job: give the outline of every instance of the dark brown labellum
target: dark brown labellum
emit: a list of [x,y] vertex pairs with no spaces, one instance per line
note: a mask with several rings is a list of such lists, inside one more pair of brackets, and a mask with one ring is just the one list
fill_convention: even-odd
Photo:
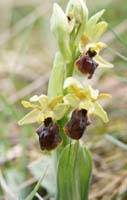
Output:
[[48,118],[46,119],[45,119],[44,123],[36,130],[36,134],[37,133],[39,137],[39,141],[41,149],[44,150],[51,150],[57,147],[62,141],[62,140],[59,134],[59,128],[57,124],[53,123],[52,118]]
[[82,54],[80,58],[76,61],[76,65],[79,71],[82,73],[87,75],[87,74],[89,75],[88,78],[91,79],[98,65],[98,63],[96,63],[93,59],[93,58],[96,54],[96,52],[94,51],[89,50],[86,54]]
[[88,119],[87,112],[87,110],[83,109],[81,110],[74,110],[71,117],[70,121],[66,124],[65,123],[64,129],[66,134],[73,139],[76,139],[77,140],[81,138],[86,128],[90,123]]

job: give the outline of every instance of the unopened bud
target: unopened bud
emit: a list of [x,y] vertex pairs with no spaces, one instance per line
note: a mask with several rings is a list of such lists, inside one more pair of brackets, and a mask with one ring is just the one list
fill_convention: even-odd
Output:
[[57,40],[60,51],[65,60],[68,61],[71,59],[71,53],[69,45],[69,27],[68,20],[65,14],[59,5],[55,3],[53,9],[53,13],[51,19],[51,29],[53,33],[54,33]]

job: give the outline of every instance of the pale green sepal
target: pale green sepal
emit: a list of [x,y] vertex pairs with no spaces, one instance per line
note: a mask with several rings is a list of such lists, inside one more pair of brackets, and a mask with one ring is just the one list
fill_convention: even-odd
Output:
[[92,159],[90,153],[86,148],[79,144],[79,142],[76,142],[76,143],[68,145],[64,148],[60,156],[58,164],[57,175],[57,195],[56,200],[88,200],[88,195],[90,182],[91,178],[92,170]]
[[94,110],[93,114],[94,114],[98,116],[106,123],[109,121],[107,114],[102,107],[98,102],[94,102]]
[[54,33],[57,40],[60,51],[62,55],[67,62],[70,61],[71,57],[71,53],[69,45],[69,26],[67,18],[65,14],[61,8],[57,3],[54,3],[53,9],[53,13],[51,19],[51,31]]
[[20,125],[33,123],[37,122],[40,114],[40,111],[36,109],[34,109],[34,110],[25,115],[18,123]]
[[96,24],[103,14],[104,14],[105,10],[104,9],[100,11],[91,17],[88,21],[86,27],[85,33],[89,35],[89,37],[94,30]]
[[79,110],[81,109],[85,109],[89,112],[87,113],[92,113],[94,110],[94,106],[92,102],[90,100],[86,99],[86,100],[80,102],[79,107],[78,106]]
[[48,97],[49,99],[53,99],[55,97],[63,94],[63,90],[64,74],[64,61],[62,55],[58,52],[57,51],[55,58],[52,71],[51,74],[50,81],[49,79],[48,92]]
[[110,63],[103,59],[101,56],[97,55],[94,59],[99,65],[99,67],[104,68],[113,68],[114,67],[113,64]]
[[77,107],[78,103],[79,105],[80,99],[73,94],[66,94],[68,95],[64,96],[64,102],[74,108]]
[[55,110],[53,110],[57,121],[58,120],[59,120],[63,118],[66,114],[69,109],[70,106],[66,104],[62,103],[60,103],[53,109]]
[[96,42],[99,40],[106,30],[108,26],[109,25],[105,22],[103,21],[97,24],[96,25],[94,31],[91,35],[91,37],[95,43]]
[[64,89],[65,89],[73,85],[74,86],[81,88],[82,88],[82,86],[79,81],[72,77],[69,77],[65,80],[64,85]]

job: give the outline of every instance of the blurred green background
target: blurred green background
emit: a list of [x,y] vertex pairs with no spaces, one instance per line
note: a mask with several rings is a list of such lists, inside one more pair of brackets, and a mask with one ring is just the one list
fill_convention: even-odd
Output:
[[[17,195],[20,199],[24,199],[32,190],[41,175],[41,168],[39,171],[39,162],[43,159],[44,155],[41,151],[38,144],[38,139],[35,133],[36,125],[19,127],[16,122],[27,112],[22,107],[20,103],[22,99],[27,99],[34,94],[46,93],[49,78],[52,66],[53,59],[57,48],[55,40],[50,30],[50,20],[53,2],[58,2],[64,10],[67,0],[14,0],[1,0],[0,3],[0,200],[8,200],[15,199]],[[87,0],[87,5],[89,9],[89,16],[102,9],[106,9],[104,19],[109,23],[109,27],[102,40],[107,43],[108,47],[103,53],[103,56],[113,63],[115,67],[108,70],[98,70],[92,81],[88,81],[95,89],[99,88],[101,91],[110,93],[113,98],[102,102],[109,115],[110,121],[107,125],[100,120],[95,118],[92,119],[93,122],[86,132],[84,139],[85,144],[89,147],[93,155],[94,163],[93,175],[89,199],[92,200],[114,200],[116,199],[127,200],[127,0]],[[44,199],[51,199],[44,188],[40,187],[38,192],[34,198],[35,200],[40,198],[39,195],[44,196]]]

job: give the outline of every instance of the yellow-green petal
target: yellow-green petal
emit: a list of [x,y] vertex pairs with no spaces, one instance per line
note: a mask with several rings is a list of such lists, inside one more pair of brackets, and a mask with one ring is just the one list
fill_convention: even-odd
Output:
[[34,109],[34,110],[25,115],[18,123],[19,125],[28,124],[34,123],[37,122],[40,114],[40,111],[36,109]]
[[33,107],[33,104],[29,103],[31,102],[26,101],[22,101],[21,103],[25,108],[29,108]]
[[39,109],[40,111],[41,107],[40,106],[33,104],[27,101],[22,101],[21,104],[26,108],[30,108]]
[[105,93],[101,93],[98,97],[98,99],[111,98],[113,97],[109,94]]

